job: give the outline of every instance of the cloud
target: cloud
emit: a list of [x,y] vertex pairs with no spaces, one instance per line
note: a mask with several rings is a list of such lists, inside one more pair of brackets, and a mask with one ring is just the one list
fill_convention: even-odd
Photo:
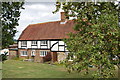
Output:
[[55,2],[38,2],[40,3],[36,2],[26,2],[24,6],[22,6],[26,9],[22,10],[21,9],[21,14],[19,22],[19,26],[17,27],[18,33],[16,33],[15,39],[18,39],[23,30],[30,24],[34,24],[39,23],[47,22],[60,20],[60,13],[59,12],[55,14],[51,13],[56,9],[55,4]]

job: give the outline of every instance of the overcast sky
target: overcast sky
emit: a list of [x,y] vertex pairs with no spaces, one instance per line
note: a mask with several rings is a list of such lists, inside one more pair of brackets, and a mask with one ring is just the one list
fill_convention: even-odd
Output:
[[55,14],[51,13],[56,9],[55,4],[55,2],[26,2],[23,7],[26,9],[22,10],[21,9],[21,14],[19,22],[19,26],[17,28],[18,32],[16,34],[15,39],[18,39],[23,30],[30,24],[34,24],[39,23],[47,22],[60,20],[60,12],[58,12]]
[[[19,26],[17,28],[18,32],[16,34],[15,39],[18,39],[23,30],[30,24],[34,24],[46,22],[55,21],[60,20],[60,12],[63,10],[61,10],[55,14],[51,13],[56,9],[55,2],[25,2],[24,6],[22,6],[26,9],[22,10],[21,9],[21,14],[19,22]],[[120,1],[120,0],[117,0],[119,1]]]

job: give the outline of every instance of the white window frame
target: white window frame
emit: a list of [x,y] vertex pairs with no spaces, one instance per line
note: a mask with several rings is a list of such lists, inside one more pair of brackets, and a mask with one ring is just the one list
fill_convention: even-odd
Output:
[[31,41],[31,45],[37,45],[37,41]]
[[48,41],[41,41],[41,45],[47,45]]
[[32,50],[31,52],[31,56],[35,56],[35,50]]
[[27,51],[21,51],[21,56],[28,56],[28,55]]
[[40,56],[42,56],[43,57],[47,55],[48,51],[40,51]]
[[27,41],[21,41],[21,46],[27,46]]

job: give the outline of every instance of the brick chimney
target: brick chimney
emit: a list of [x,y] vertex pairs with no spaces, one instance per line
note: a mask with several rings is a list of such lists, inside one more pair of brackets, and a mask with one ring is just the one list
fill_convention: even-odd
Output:
[[66,20],[65,12],[61,12],[61,22],[65,22]]

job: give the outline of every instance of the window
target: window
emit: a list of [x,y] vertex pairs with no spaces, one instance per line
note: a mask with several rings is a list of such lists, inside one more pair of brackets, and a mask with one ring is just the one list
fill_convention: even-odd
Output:
[[32,45],[37,45],[37,41],[32,41]]
[[27,41],[21,41],[21,46],[27,46]]
[[48,52],[49,51],[40,51],[40,56],[46,56]]
[[47,41],[41,41],[41,45],[47,45]]
[[31,56],[35,56],[35,50],[32,50],[31,52]]
[[21,56],[28,56],[27,51],[21,51]]
[[59,51],[64,51],[65,47],[63,46],[59,46]]

